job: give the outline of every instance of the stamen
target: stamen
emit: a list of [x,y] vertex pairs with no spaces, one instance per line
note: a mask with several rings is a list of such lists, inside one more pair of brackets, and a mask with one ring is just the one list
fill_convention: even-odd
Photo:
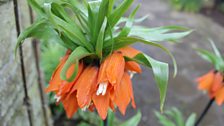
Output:
[[102,82],[104,83],[100,83],[97,91],[96,94],[98,96],[102,94],[103,95],[105,95],[107,90],[108,83],[106,82]]
[[129,71],[130,77],[132,79],[136,73],[137,72],[131,71]]
[[103,90],[102,95],[104,96],[106,93],[108,84],[107,83],[103,85]]
[[81,110],[85,112],[88,108],[86,105],[85,107],[81,109]]
[[99,95],[103,92],[103,86],[104,85],[100,84],[97,91],[96,95],[98,96]]
[[61,98],[61,96],[59,96],[55,95],[54,98],[55,100],[56,98],[56,102],[59,102]]
[[82,111],[86,111],[90,106],[91,105],[94,103],[90,102],[89,104],[82,108],[81,109]]

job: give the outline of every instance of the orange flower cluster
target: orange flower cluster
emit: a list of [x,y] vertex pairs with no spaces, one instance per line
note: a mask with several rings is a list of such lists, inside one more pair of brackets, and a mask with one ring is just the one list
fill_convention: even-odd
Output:
[[203,90],[207,91],[210,97],[211,98],[215,98],[215,100],[218,105],[222,105],[224,101],[224,74],[220,72],[212,70],[208,73],[197,79],[198,84],[198,88],[199,90]]
[[[69,50],[61,60],[60,63],[53,74],[49,85],[46,90],[46,92],[55,92],[56,94],[57,102],[62,102],[68,118],[71,118],[76,111],[80,108],[83,110],[90,109],[88,110],[92,111],[96,108],[101,118],[104,119],[107,117],[107,113],[109,108],[113,110],[115,109],[115,106],[117,106],[122,114],[125,114],[128,104],[132,101],[132,107],[136,108],[133,92],[131,79],[133,73],[141,73],[140,65],[133,61],[129,61],[125,62],[124,55],[131,58],[135,56],[140,52],[133,48],[129,47],[125,47],[114,52],[109,56],[98,66],[93,64],[86,66],[81,60],[79,66],[78,73],[76,77],[72,82],[68,82],[60,78],[60,74],[63,67],[70,54]],[[76,65],[71,65],[66,74],[67,77],[70,77],[74,71]]]

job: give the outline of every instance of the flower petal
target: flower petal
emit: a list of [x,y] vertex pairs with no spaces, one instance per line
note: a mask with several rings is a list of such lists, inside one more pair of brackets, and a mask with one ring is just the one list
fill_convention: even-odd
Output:
[[124,72],[125,62],[125,61],[122,54],[118,52],[115,52],[111,55],[110,60],[110,61],[107,66],[106,71],[107,77],[110,83],[113,85],[117,83],[120,83],[121,80]]
[[118,50],[121,51],[124,57],[125,56],[132,58],[136,56],[136,55],[140,53],[141,52],[129,46],[128,46],[120,49]]
[[49,85],[45,90],[45,92],[58,91],[63,80],[60,78],[60,73],[65,63],[68,58],[69,55],[65,55],[61,60],[59,64],[53,73],[51,79],[49,83]]
[[93,102],[101,118],[104,120],[106,119],[109,107],[110,99],[110,94],[108,93],[104,94],[106,95],[101,95],[97,96],[96,93],[94,93],[92,98],[93,100]]
[[220,89],[219,90],[216,94],[215,97],[215,101],[216,99],[217,104],[221,106],[223,104],[224,100],[224,87],[223,87]]
[[125,69],[128,70],[133,71],[138,73],[142,73],[142,72],[141,68],[139,64],[133,61],[129,61],[125,63]]
[[103,82],[107,82],[108,80],[106,74],[106,69],[108,65],[108,64],[110,61],[111,56],[110,58],[110,56],[108,57],[101,63],[99,73],[97,82],[98,84]]
[[[76,83],[76,82],[80,76],[84,68],[83,62],[80,62],[79,65],[78,73],[75,79],[71,82],[70,83],[66,81],[63,81],[62,85],[61,83],[61,89],[60,87],[61,93],[62,94],[69,93],[69,92]],[[74,71],[73,69],[72,73]]]
[[136,108],[136,106],[134,96],[132,84],[130,76],[126,73],[125,73],[127,77],[128,81],[127,86],[127,88],[129,92],[130,98],[131,96],[132,103],[132,107],[135,108]]
[[115,103],[118,107],[120,111],[123,115],[125,115],[126,109],[131,100],[130,95],[131,92],[130,91],[131,80],[128,74],[125,72],[122,78],[121,83],[116,85],[117,87],[115,91],[115,97],[114,101]]
[[72,117],[74,114],[78,109],[78,105],[76,97],[76,93],[74,93],[72,94],[67,96],[66,94],[67,97],[61,99],[61,101],[63,105],[66,112],[66,114],[68,118],[72,118]]
[[223,75],[219,72],[218,71],[215,75],[214,80],[214,82],[211,89],[212,92],[215,92],[223,86],[222,84],[223,80]]
[[199,86],[198,84],[198,89],[203,90],[210,91],[210,89],[213,83],[215,74],[214,75],[214,71],[210,71],[210,72],[197,79]]
[[85,107],[85,106],[90,104],[91,100],[91,98],[93,90],[96,90],[96,84],[98,73],[98,68],[94,66],[90,66],[86,68],[85,69],[83,72],[80,76],[76,83],[76,84],[73,88],[72,92],[74,92],[74,90],[77,90],[77,100],[80,107],[81,108]]

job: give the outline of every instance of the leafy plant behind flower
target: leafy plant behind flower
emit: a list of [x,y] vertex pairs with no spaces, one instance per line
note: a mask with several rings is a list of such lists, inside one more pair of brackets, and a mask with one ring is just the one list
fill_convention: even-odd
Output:
[[224,72],[224,57],[223,57],[218,49],[212,40],[210,40],[211,45],[213,49],[214,53],[211,52],[207,50],[198,48],[195,50],[198,52],[199,56],[200,56],[207,61],[213,64],[216,70],[220,72]]
[[206,74],[198,78],[197,77],[198,88],[199,90],[203,90],[207,92],[211,100],[211,102],[212,104],[215,100],[217,104],[221,106],[223,104],[224,100],[223,93],[224,95],[224,58],[212,40],[210,40],[211,45],[213,49],[214,53],[207,50],[201,49],[196,49],[199,55],[204,59],[209,62],[214,66],[213,70],[211,70]]
[[163,126],[194,126],[196,119],[196,114],[194,113],[189,116],[185,122],[185,120],[182,113],[176,108],[172,108],[171,110],[168,110],[163,113],[165,114],[160,114],[159,112],[155,112],[157,119],[158,117],[159,123]]
[[[140,6],[141,5],[136,6],[127,19],[122,17],[130,7],[134,0],[124,0],[114,8],[114,4],[115,0],[98,0],[94,1],[78,0],[56,0],[42,4],[37,3],[35,0],[28,0],[29,3],[38,16],[37,20],[29,27],[21,33],[18,39],[16,50],[23,43],[26,38],[32,37],[37,38],[44,42],[49,41],[47,40],[52,39],[66,48],[72,50],[72,52],[65,64],[62,70],[61,75],[61,79],[71,82],[76,76],[78,72],[78,69],[75,70],[70,78],[67,78],[65,74],[71,65],[75,63],[77,69],[80,60],[93,61],[97,60],[101,63],[109,55],[113,52],[119,49],[138,42],[141,43],[159,48],[164,51],[172,58],[175,70],[174,75],[175,77],[177,71],[175,59],[169,51],[158,42],[167,41],[174,42],[192,32],[187,29],[177,26],[170,26],[154,28],[147,28],[135,25],[135,15]],[[167,87],[169,72],[167,63],[158,61],[143,53],[141,53],[134,57],[135,58],[125,57],[128,60],[132,60],[145,66],[152,69],[154,77],[160,91],[161,109],[162,110],[164,105]]]

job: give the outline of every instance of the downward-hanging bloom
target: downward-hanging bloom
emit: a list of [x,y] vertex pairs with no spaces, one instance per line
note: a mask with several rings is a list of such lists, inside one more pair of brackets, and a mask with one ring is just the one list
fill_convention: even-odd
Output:
[[[53,74],[51,79],[49,83],[49,86],[44,90],[47,92],[55,92],[55,97],[57,102],[59,102],[61,101],[66,111],[67,117],[71,118],[76,111],[77,111],[79,107],[78,106],[77,100],[75,96],[77,95],[75,94],[73,94],[69,95],[72,88],[75,84],[76,82],[83,70],[83,66],[84,68],[82,61],[79,65],[78,75],[76,77],[72,82],[68,82],[64,80],[61,79],[60,76],[61,71],[65,63],[69,56],[71,51],[69,50],[68,50],[65,56],[61,59],[59,64]],[[71,65],[67,72],[66,76],[69,77],[71,76],[75,69],[75,64]]]
[[118,107],[122,114],[125,114],[126,109],[131,100],[132,100],[132,105],[134,108],[136,107],[134,99],[133,91],[132,87],[131,78],[129,73],[132,72],[141,73],[141,69],[139,65],[135,62],[133,61],[129,61],[125,62],[124,56],[132,57],[136,56],[140,52],[130,47],[126,47],[114,52],[109,56],[105,59],[105,60],[100,66],[100,68],[97,83],[97,90],[95,95],[94,93],[93,102],[98,112],[103,119],[106,118],[109,106],[112,110],[114,105]]
[[224,89],[223,91],[224,87],[224,77],[223,73],[213,70],[210,71],[210,72],[202,76],[197,79],[198,84],[198,88],[199,90],[203,90],[207,91],[210,97],[211,98],[215,98],[216,101],[218,105],[221,105],[224,101]]
[[202,76],[197,79],[198,85],[198,89],[200,90],[204,90],[207,92],[211,99],[215,99],[215,100],[218,105],[222,105],[224,102],[224,61],[219,51],[213,42],[211,40],[211,44],[213,48],[213,49],[215,52],[215,54],[212,53],[206,50],[200,49],[198,51],[199,54],[204,58],[213,64],[216,70],[212,70],[206,74]]
[[[126,47],[114,52],[109,56],[98,66],[93,64],[85,65],[81,62],[79,64],[79,71],[77,76],[72,82],[68,82],[60,78],[60,73],[70,53],[68,51],[66,54],[61,60],[58,66],[53,74],[48,87],[46,88],[46,92],[55,92],[58,102],[62,102],[68,117],[71,118],[72,116],[77,110],[79,108],[83,110],[90,109],[90,106],[97,109],[98,112],[102,119],[106,118],[108,110],[110,109],[114,110],[114,106],[117,106],[122,114],[125,114],[127,107],[131,101],[133,108],[136,108],[133,91],[131,79],[132,73],[141,73],[140,65],[133,61],[129,61],[125,62],[124,56],[130,57],[134,57],[140,52],[131,47]],[[75,68],[75,65],[71,65],[67,72],[68,79],[72,74]]]

